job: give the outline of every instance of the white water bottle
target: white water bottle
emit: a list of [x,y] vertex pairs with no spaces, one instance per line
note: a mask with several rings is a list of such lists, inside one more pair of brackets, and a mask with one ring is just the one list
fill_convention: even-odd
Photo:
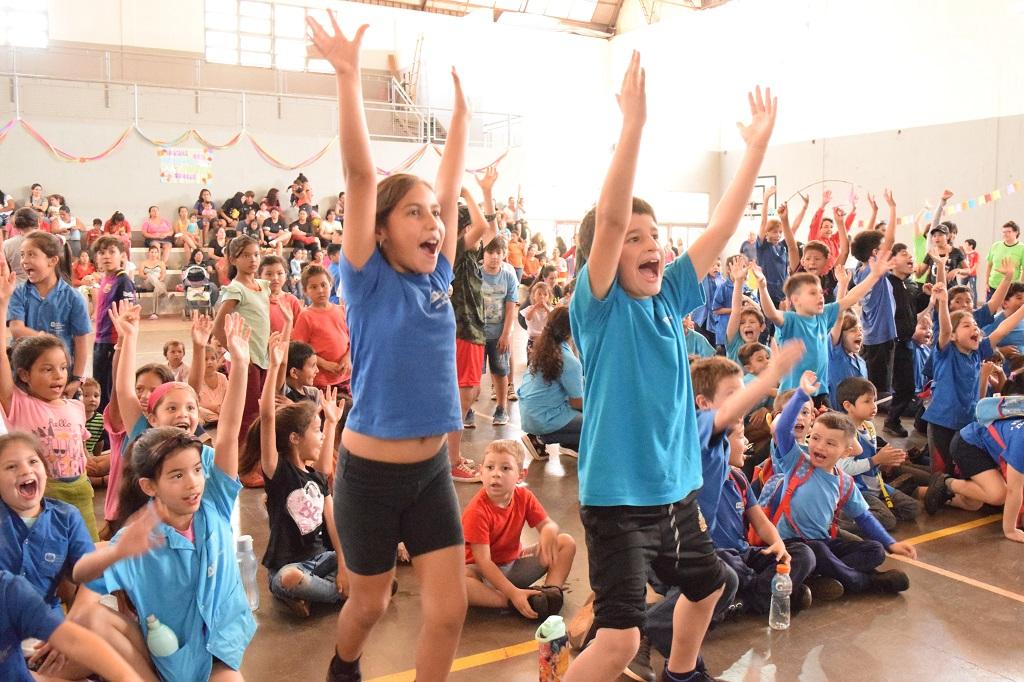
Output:
[[237,539],[236,554],[241,578],[251,610],[256,611],[259,607],[260,596],[257,581],[257,574],[258,564],[253,549],[253,538],[249,535],[242,535]]
[[792,582],[789,574],[790,568],[788,564],[779,563],[776,568],[776,574],[771,583],[772,590],[769,620],[769,626],[776,630],[784,630],[790,627],[790,600],[792,592]]
[[179,642],[174,632],[166,625],[160,622],[155,616],[151,614],[146,618],[147,628],[147,635],[146,640],[147,646],[154,657],[165,657],[174,654],[179,648]]

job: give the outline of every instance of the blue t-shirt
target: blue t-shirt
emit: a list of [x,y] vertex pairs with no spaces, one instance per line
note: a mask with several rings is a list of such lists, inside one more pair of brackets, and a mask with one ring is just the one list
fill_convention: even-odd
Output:
[[0,569],[25,577],[49,606],[63,618],[61,607],[56,591],[62,579],[69,576],[78,560],[95,549],[79,510],[68,503],[43,497],[41,511],[31,528],[1,500],[0,503]]
[[822,313],[811,316],[804,316],[792,311],[783,312],[783,323],[777,332],[777,341],[780,346],[792,339],[801,340],[805,346],[805,351],[799,363],[783,378],[779,390],[783,391],[798,387],[802,373],[809,370],[815,372],[820,382],[820,387],[816,395],[827,393],[828,389],[830,342],[830,331],[839,316],[839,303],[830,303],[825,305]]
[[[205,447],[201,456],[206,482],[199,509],[193,516],[194,544],[171,526],[161,523],[155,530],[165,538],[165,544],[143,555],[122,560],[107,568],[101,577],[89,584],[89,588],[101,594],[124,590],[141,617],[139,626],[142,636],[146,635],[145,617],[152,614],[176,634],[181,648],[168,657],[153,656],[152,660],[161,678],[171,682],[209,679],[214,656],[236,671],[240,667],[245,649],[255,633],[256,625],[240,578],[231,523],[232,510],[242,486],[237,478],[231,479],[215,465],[213,450]],[[115,545],[123,530],[110,541]]]
[[926,368],[929,363],[932,353],[932,347],[929,345],[912,342],[913,344],[913,353],[915,392],[919,393],[924,390],[924,387],[928,379],[926,375]]
[[344,256],[341,261],[342,293],[347,305],[347,320],[351,336],[352,390],[354,402],[346,427],[359,433],[383,439],[403,439],[442,434],[462,429],[455,360],[455,319],[448,292],[453,278],[451,267],[443,255],[439,257],[435,271],[429,274],[397,273],[377,249],[359,271]]
[[701,282],[701,286],[704,292],[705,304],[696,309],[693,314],[693,320],[696,325],[707,329],[711,326],[709,323],[714,321],[711,313],[716,292],[719,286],[726,280],[721,274],[713,276],[708,273]]
[[[801,532],[797,531],[783,515],[779,520],[778,527],[780,535],[784,540],[798,538],[828,540],[835,510],[840,498],[840,475],[838,470],[828,471],[811,465],[807,454],[795,442],[792,434],[793,416],[800,412],[796,410],[785,410],[776,423],[775,437],[778,443],[778,472],[784,472],[785,480],[782,484],[783,488],[788,485],[788,480],[803,465],[812,467],[811,476],[797,488],[789,502],[792,518]],[[868,506],[861,492],[855,486],[841,510],[848,516],[855,519],[868,511]],[[790,401],[804,403],[808,397],[799,389]]]
[[[712,311],[723,308],[731,310],[734,288],[734,281],[726,279],[719,285],[715,291],[711,307]],[[726,330],[730,314],[727,313],[723,314],[711,314],[716,339],[715,340],[716,345],[724,346],[727,342],[726,335]]]
[[331,285],[329,295],[329,303],[339,304],[341,301],[340,297],[341,287],[341,270],[340,259],[338,263],[328,260],[327,271],[331,278]]
[[736,334],[731,341],[727,339],[725,346],[726,354],[727,359],[731,360],[739,364],[741,364],[739,360],[739,350],[746,343],[737,328]]
[[[1000,346],[1015,346],[1020,352],[1024,352],[1024,321],[1022,321],[1011,330],[1000,342]],[[980,325],[987,336],[1006,319],[1004,313],[1000,313],[987,325]]]
[[[895,303],[892,285],[888,277],[882,277],[869,290],[862,299],[862,318],[864,329],[864,345],[877,345],[897,338],[895,320]],[[855,287],[870,276],[870,268],[861,264],[855,271],[853,278]]]
[[20,320],[30,329],[51,334],[61,339],[67,348],[69,359],[69,374],[74,368],[74,337],[91,333],[92,326],[85,300],[79,292],[62,279],[58,278],[56,286],[42,299],[34,285],[29,280],[19,284],[11,296],[8,307],[7,321]]
[[931,403],[925,411],[923,417],[925,421],[950,429],[959,430],[974,420],[974,411],[978,400],[980,369],[983,359],[989,357],[993,351],[989,338],[983,338],[977,350],[970,353],[962,353],[951,340],[944,348],[936,348],[932,355],[934,366],[934,389]]
[[859,355],[850,353],[844,350],[841,336],[838,344],[829,344],[830,352],[829,356],[828,375],[829,398],[832,406],[836,409],[842,409],[837,400],[837,390],[840,383],[845,379],[851,377],[858,377],[867,378],[866,361]]
[[29,671],[22,653],[21,640],[32,637],[46,641],[63,622],[63,618],[53,610],[46,607],[40,595],[25,578],[0,569],[0,678],[6,682],[33,682],[34,678]]
[[584,386],[582,365],[566,342],[561,345],[562,357],[562,373],[556,382],[547,382],[542,375],[536,375],[529,371],[524,375],[517,393],[520,399],[519,407],[522,429],[530,434],[543,435],[555,432],[563,428],[580,413],[567,404],[570,398],[582,398]]
[[685,332],[686,346],[688,355],[696,355],[702,357],[710,357],[716,354],[715,349],[702,334],[695,330],[692,332]]
[[498,339],[501,335],[505,320],[505,305],[510,302],[517,303],[519,284],[513,269],[502,267],[498,273],[492,275],[481,269],[482,282],[481,293],[483,304],[483,311],[484,333],[488,340]]
[[710,524],[710,532],[714,545],[719,549],[731,549],[742,552],[750,548],[746,538],[746,522],[745,515],[748,510],[757,505],[757,501],[745,476],[740,469],[731,468],[723,482],[718,506],[714,514],[714,522]]
[[757,256],[757,263],[764,273],[769,294],[776,304],[784,298],[783,284],[789,275],[788,269],[789,265],[788,247],[785,241],[781,240],[774,245],[767,241],[758,238],[756,242]]
[[729,444],[727,431],[714,433],[715,410],[698,410],[697,415],[698,435],[700,439],[703,483],[697,497],[698,505],[707,524],[710,532],[714,533],[716,513],[722,492],[722,482],[726,479],[729,468]]
[[1011,418],[994,421],[992,425],[996,430],[1005,446],[1005,449],[995,440],[987,427],[977,422],[973,422],[964,427],[960,431],[961,438],[968,443],[987,452],[996,464],[1000,466],[1001,460],[1005,460],[1007,464],[1020,473],[1024,473],[1024,418]]
[[624,291],[616,278],[603,301],[595,298],[590,288],[588,264],[580,270],[570,306],[571,324],[584,369],[584,415],[578,467],[580,502],[585,505],[606,506],[647,506],[677,502],[701,486],[701,469],[693,391],[681,319],[705,301],[690,258],[684,254],[666,266],[661,290],[655,297],[636,299]]

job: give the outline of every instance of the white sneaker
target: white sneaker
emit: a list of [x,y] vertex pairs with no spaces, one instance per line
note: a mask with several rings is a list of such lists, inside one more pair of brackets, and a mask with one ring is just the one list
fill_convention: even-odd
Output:
[[578,452],[569,448],[563,446],[559,446],[559,454],[565,456],[578,459]]

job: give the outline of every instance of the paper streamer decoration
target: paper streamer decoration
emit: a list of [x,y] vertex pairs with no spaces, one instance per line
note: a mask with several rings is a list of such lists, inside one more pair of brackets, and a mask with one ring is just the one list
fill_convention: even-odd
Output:
[[212,170],[212,151],[208,148],[170,147],[162,146],[157,148],[157,155],[159,159],[161,182],[166,183],[196,184],[207,185],[211,180],[213,175]]
[[[207,150],[217,150],[230,148],[239,143],[242,136],[246,136],[260,157],[270,165],[286,170],[296,170],[314,163],[324,156],[338,139],[337,135],[329,141],[318,151],[306,159],[297,163],[290,163],[282,161],[272,154],[246,130],[241,130],[226,142],[219,144],[211,142],[194,129],[189,129],[177,137],[169,140],[161,140],[148,136],[137,126],[128,127],[111,146],[99,154],[91,156],[76,156],[57,147],[48,141],[37,131],[22,119],[12,119],[0,128],[0,143],[2,143],[13,126],[18,122],[35,139],[61,161],[84,163],[99,160],[107,157],[123,145],[133,131],[144,140],[154,146],[168,148],[175,147],[189,139],[195,139]],[[439,156],[443,153],[437,145],[424,144],[392,169],[376,168],[377,175],[385,176],[408,171],[422,158],[428,147],[432,147]],[[501,161],[509,153],[507,149],[489,164],[477,169],[465,169],[469,173],[479,173]]]

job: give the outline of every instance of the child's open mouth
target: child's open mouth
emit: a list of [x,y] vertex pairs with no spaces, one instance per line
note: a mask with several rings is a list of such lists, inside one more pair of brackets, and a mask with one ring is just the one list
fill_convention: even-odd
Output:
[[202,497],[201,493],[197,493],[184,498],[185,503],[189,506],[193,507],[198,505]]
[[39,488],[38,483],[35,479],[30,479],[19,484],[17,488],[19,496],[23,499],[28,500],[34,500],[38,493]]
[[822,465],[826,463],[828,458],[824,454],[817,452],[811,451],[810,455],[812,462],[816,465]]
[[435,256],[438,250],[439,246],[439,240],[428,240],[421,243],[419,248],[425,253],[431,257]]
[[652,282],[657,281],[660,271],[660,260],[656,258],[652,258],[643,262],[639,266],[639,270],[643,278]]

